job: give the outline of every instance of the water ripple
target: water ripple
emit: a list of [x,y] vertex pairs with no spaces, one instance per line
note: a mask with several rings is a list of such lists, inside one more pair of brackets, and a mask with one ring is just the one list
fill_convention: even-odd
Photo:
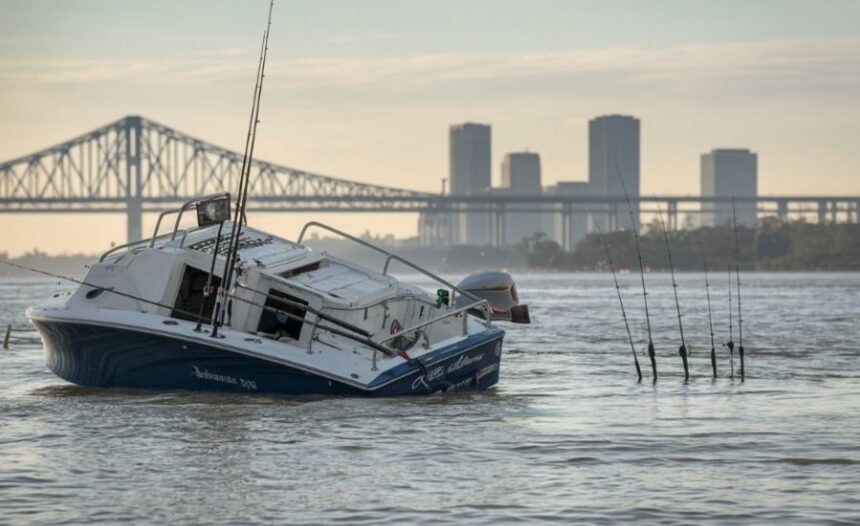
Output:
[[[684,385],[677,345],[674,304],[667,276],[653,274],[649,294],[660,378],[653,386],[645,348],[645,321],[639,309],[635,275],[620,276],[645,380],[637,385],[611,278],[603,274],[517,276],[520,295],[531,304],[535,325],[508,327],[501,384],[491,392],[382,400],[94,389],[68,385],[44,370],[38,337],[23,319],[22,311],[32,299],[51,295],[55,282],[0,281],[5,302],[0,309],[13,323],[12,349],[0,353],[0,520],[17,524],[146,523],[197,524],[394,524],[617,523],[702,524],[860,524],[860,444],[858,360],[860,284],[859,274],[749,274],[745,280],[744,308],[747,382],[728,379],[730,359],[724,347],[717,349],[721,377],[711,381],[702,275],[680,274],[679,293],[690,345],[692,380]],[[718,345],[727,339],[725,291],[712,287]],[[826,306],[808,300],[827,297]]]

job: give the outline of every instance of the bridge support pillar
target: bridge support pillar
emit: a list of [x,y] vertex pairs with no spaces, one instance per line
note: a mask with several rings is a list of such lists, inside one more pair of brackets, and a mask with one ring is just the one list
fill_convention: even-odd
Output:
[[678,210],[677,201],[668,201],[667,206],[668,222],[670,231],[676,231],[678,228]]
[[127,242],[130,243],[142,239],[142,208],[140,205],[139,201],[135,202],[129,201],[127,205],[126,216],[127,214]]
[[777,214],[780,220],[784,222],[787,218],[788,212],[788,200],[779,200],[777,203]]
[[142,239],[142,190],[141,163],[141,144],[142,118],[135,116],[129,116],[122,122],[123,132],[125,136],[126,156],[127,212],[127,242],[133,242]]
[[498,203],[494,205],[488,205],[488,207],[492,206],[492,208],[488,208],[488,218],[490,218],[489,233],[490,233],[489,240],[491,246],[496,247],[501,247],[505,245],[506,239],[505,227],[507,218],[506,219],[505,207],[503,203]]
[[572,206],[569,202],[562,205],[561,215],[562,237],[562,249],[568,253],[572,248],[571,245],[571,234]]

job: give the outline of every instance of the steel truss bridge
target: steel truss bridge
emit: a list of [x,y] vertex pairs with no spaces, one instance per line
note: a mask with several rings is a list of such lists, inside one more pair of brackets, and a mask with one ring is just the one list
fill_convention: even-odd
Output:
[[[174,207],[195,197],[236,188],[242,163],[242,154],[206,142],[139,116],[128,116],[58,145],[21,157],[0,163],[0,213],[124,213],[127,217],[127,233],[129,241],[141,239],[142,214]],[[458,213],[487,214],[498,225],[506,214],[533,213],[558,213],[566,221],[580,213],[605,213],[610,219],[626,206],[623,197],[531,196],[488,194],[457,196],[418,192],[334,178],[259,160],[252,162],[248,204],[248,210],[270,212],[427,213],[431,215]],[[821,222],[843,220],[857,222],[860,196],[761,196],[754,198],[737,198],[739,203],[755,202],[757,212],[786,218],[790,215],[811,215]],[[727,198],[691,196],[634,197],[642,213],[654,213],[659,202],[666,211],[670,228],[678,228],[678,214],[698,214],[704,205],[727,202]],[[496,241],[505,237],[494,233]]]

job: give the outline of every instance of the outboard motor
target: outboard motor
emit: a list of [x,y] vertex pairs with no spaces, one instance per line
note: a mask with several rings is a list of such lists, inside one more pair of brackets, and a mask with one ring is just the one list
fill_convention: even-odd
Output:
[[[457,287],[479,298],[488,300],[490,306],[492,318],[494,320],[528,324],[530,320],[528,306],[519,304],[519,300],[514,281],[508,273],[491,271],[493,272],[480,272],[471,274],[462,280]],[[456,301],[456,306],[464,306],[471,302],[471,298],[460,295]]]

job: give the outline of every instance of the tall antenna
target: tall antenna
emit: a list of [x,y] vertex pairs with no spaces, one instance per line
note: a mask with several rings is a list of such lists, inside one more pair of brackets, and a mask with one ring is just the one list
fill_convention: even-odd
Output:
[[677,290],[678,286],[675,278],[674,267],[671,251],[667,228],[663,218],[662,209],[655,196],[655,201],[658,211],[658,216],[664,236],[665,245],[667,252],[670,269],[674,297],[680,334],[681,340],[681,345],[679,348],[679,355],[681,356],[685,375],[685,381],[689,380],[688,357],[688,353],[685,341],[682,320],[682,316],[680,308]]
[[627,334],[638,378],[638,382],[642,382],[642,374],[631,332],[618,281],[615,269],[609,247],[599,223],[597,223],[600,238],[604,248],[608,262],[613,278]]
[[708,266],[703,253],[703,263],[705,279],[707,303],[708,309],[708,317],[710,334],[711,350],[710,358],[712,367],[713,377],[715,380],[717,377],[716,353],[715,349],[712,313],[712,309],[709,289]]
[[728,266],[728,289],[729,311],[729,327],[730,335],[729,340],[725,345],[730,350],[730,377],[734,380],[734,352],[733,331],[732,300],[732,272],[731,263]]
[[742,326],[741,295],[740,267],[739,258],[738,230],[736,213],[735,200],[733,195],[732,200],[733,224],[734,235],[735,255],[737,286],[738,318],[739,344],[738,348],[740,359],[740,373],[742,383],[745,379],[744,352]]
[[232,281],[238,262],[239,241],[241,236],[242,223],[245,219],[245,210],[256,136],[257,127],[259,120],[260,103],[268,49],[268,44],[274,0],[271,0],[268,12],[267,26],[263,35],[250,116],[241,172],[239,181],[236,206],[227,253],[227,262],[219,294],[220,301],[216,302],[212,336],[217,337],[218,326],[224,324],[224,319],[230,310],[227,301],[228,292],[232,286]]
[[616,168],[621,185],[628,207],[631,220],[631,226],[633,231],[637,253],[639,267],[643,294],[643,298],[648,336],[648,353],[651,365],[653,378],[653,382],[657,382],[657,372],[655,350],[652,339],[652,333],[647,298],[647,294],[644,275],[644,265],[641,251],[638,227],[634,216],[633,207],[621,173]]

